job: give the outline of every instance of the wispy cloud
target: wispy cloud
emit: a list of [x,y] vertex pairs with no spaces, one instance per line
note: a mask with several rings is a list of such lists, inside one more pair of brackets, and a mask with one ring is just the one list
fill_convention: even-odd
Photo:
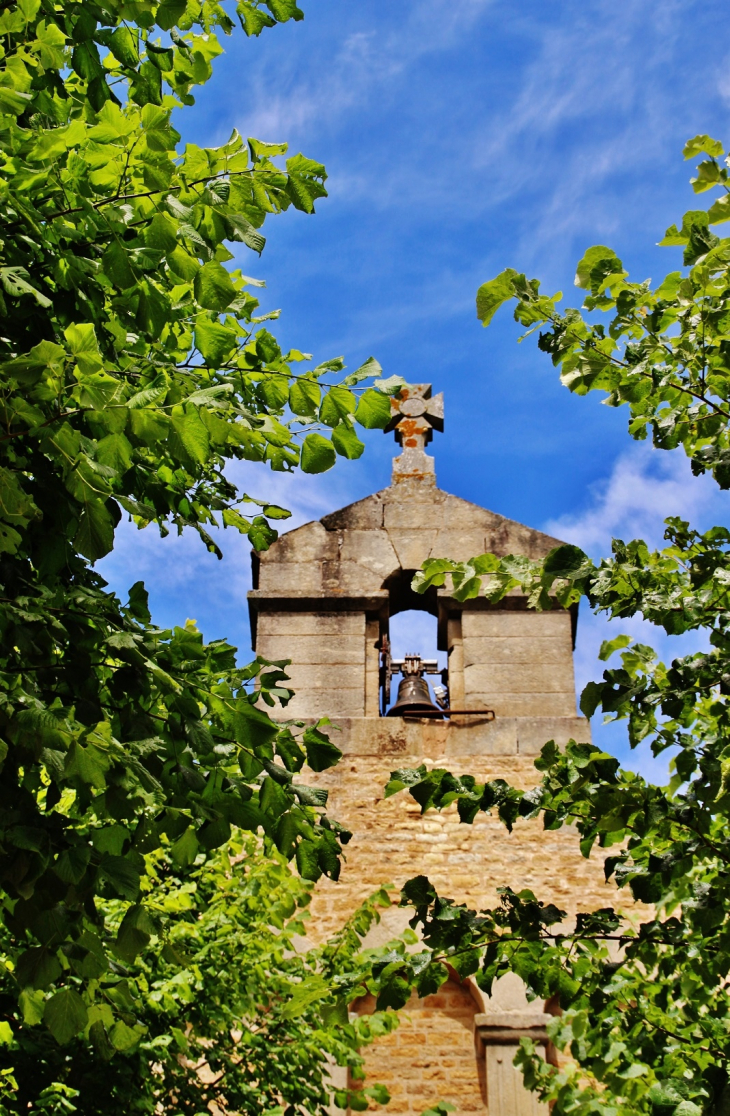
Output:
[[662,544],[665,518],[677,516],[690,520],[693,525],[707,526],[714,516],[718,522],[726,521],[730,512],[730,495],[721,491],[709,476],[693,477],[688,460],[680,451],[672,453],[653,449],[649,444],[640,444],[618,457],[608,479],[592,487],[584,509],[548,521],[544,526],[548,533],[578,545],[595,557],[610,553],[611,538],[620,537],[625,541],[640,537],[655,547]]
[[[543,527],[549,533],[581,547],[595,559],[610,554],[612,537],[619,537],[626,541],[640,537],[652,547],[663,546],[664,520],[671,515],[686,518],[695,528],[704,529],[716,523],[727,524],[730,507],[730,495],[720,491],[709,477],[692,477],[689,464],[680,452],[668,453],[642,445],[619,457],[608,480],[593,487],[586,505],[581,511],[549,521]],[[661,660],[665,661],[706,649],[707,641],[704,633],[692,632],[680,637],[668,637],[663,630],[637,617],[611,621],[602,615],[591,614],[585,601],[581,609],[575,657],[576,684],[579,695],[588,681],[600,678],[605,667],[598,659],[601,642],[622,633],[653,647]],[[647,746],[633,753],[629,749],[624,723],[603,727],[599,714],[593,721],[594,738],[601,746],[619,756],[626,765],[653,779],[665,779],[669,756],[653,759]]]
[[253,96],[240,123],[243,130],[253,127],[261,138],[278,139],[285,136],[294,142],[340,123],[354,106],[362,107],[375,86],[388,86],[426,55],[450,49],[493,4],[495,0],[422,0],[402,5],[397,18],[389,22],[387,31],[381,26],[348,32],[338,44],[326,43],[327,57],[323,57],[324,51],[310,59],[310,67],[284,68],[263,63],[255,68],[252,82]]

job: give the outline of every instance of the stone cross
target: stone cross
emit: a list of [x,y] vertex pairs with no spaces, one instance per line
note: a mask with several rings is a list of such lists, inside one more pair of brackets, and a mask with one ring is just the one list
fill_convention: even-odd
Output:
[[425,447],[431,441],[434,429],[443,432],[444,420],[443,393],[431,397],[431,384],[406,385],[395,395],[391,397],[391,419],[385,430],[394,432],[396,440],[404,451],[393,461],[393,483],[405,480],[426,480],[435,484],[435,474],[434,459],[425,453]]

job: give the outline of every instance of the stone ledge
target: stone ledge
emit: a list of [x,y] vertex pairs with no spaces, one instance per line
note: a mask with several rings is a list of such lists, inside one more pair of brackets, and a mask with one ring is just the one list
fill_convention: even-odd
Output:
[[461,723],[423,719],[406,720],[394,717],[340,717],[336,722],[340,732],[332,732],[332,738],[345,755],[407,757],[414,760],[499,755],[536,755],[548,740],[553,739],[561,746],[573,737],[581,742],[590,742],[590,726],[586,718],[575,717],[507,717],[489,721],[478,718],[461,718]]
[[528,1011],[514,1012],[507,1011],[475,1014],[474,1021],[476,1030],[485,1045],[518,1045],[521,1038],[526,1037],[545,1044],[548,1040],[547,1024],[554,1016],[541,1012],[532,1012]]

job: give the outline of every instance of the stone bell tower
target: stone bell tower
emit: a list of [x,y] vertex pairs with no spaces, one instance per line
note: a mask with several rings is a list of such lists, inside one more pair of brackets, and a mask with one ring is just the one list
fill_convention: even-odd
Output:
[[[402,794],[384,801],[383,788],[392,769],[424,763],[483,779],[501,777],[526,788],[538,781],[533,759],[546,741],[590,740],[589,722],[577,715],[572,653],[578,611],[531,612],[524,597],[513,592],[496,605],[479,598],[459,603],[444,588],[419,595],[410,588],[413,575],[428,557],[464,559],[486,552],[542,557],[559,541],[437,488],[433,460],[425,451],[435,430],[443,430],[443,399],[427,383],[405,387],[393,400],[390,426],[403,450],[394,461],[391,487],[282,535],[267,552],[253,556],[254,587],[249,596],[253,649],[267,659],[291,659],[289,672],[296,695],[286,714],[301,719],[329,716],[340,731],[332,736],[345,755],[336,769],[313,778],[330,791],[330,812],[354,832],[340,882],[319,884],[312,910],[312,936],[323,936],[337,928],[362,900],[384,882],[400,887],[410,877],[425,872],[441,893],[474,907],[494,906],[497,886],[525,887],[570,911],[609,903],[600,864],[583,860],[570,831],[544,832],[538,823],[518,823],[511,835],[492,817],[480,814],[472,826],[462,825],[453,810],[421,816],[416,802]],[[373,1077],[391,1088],[390,1113],[418,1113],[440,1099],[454,1102],[459,1113],[488,1112],[490,1116],[533,1116],[539,1108],[511,1063],[522,1034],[546,1042],[544,1005],[528,1002],[518,982],[505,978],[489,1001],[474,987],[453,977],[436,996],[410,1004],[399,1031],[369,1048]],[[422,716],[389,715],[389,674],[400,668],[388,659],[389,618],[406,609],[421,609],[437,617],[439,648],[449,654],[441,702],[449,708]],[[396,907],[383,918],[385,939],[403,928],[405,913]]]

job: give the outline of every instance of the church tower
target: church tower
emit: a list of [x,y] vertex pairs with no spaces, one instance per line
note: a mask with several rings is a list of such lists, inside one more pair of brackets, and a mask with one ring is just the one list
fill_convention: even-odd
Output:
[[[423,764],[529,787],[539,781],[533,762],[545,742],[590,741],[590,724],[577,714],[572,654],[578,610],[533,612],[517,591],[495,605],[481,598],[458,603],[445,588],[418,595],[410,588],[413,575],[429,557],[463,560],[485,552],[542,557],[560,541],[443,491],[436,487],[434,460],[425,451],[434,431],[443,429],[443,399],[423,383],[404,388],[393,399],[391,429],[403,451],[394,461],[391,487],[282,535],[267,552],[253,555],[254,587],[249,595],[253,648],[267,660],[291,659],[291,684],[297,693],[286,714],[299,719],[329,716],[340,731],[331,735],[344,754],[337,768],[313,778],[330,792],[330,813],[354,832],[340,882],[319,884],[313,907],[312,937],[331,933],[380,884],[401,885],[415,874],[426,873],[441,893],[475,908],[495,905],[497,886],[526,887],[570,912],[609,904],[600,864],[581,859],[573,832],[544,832],[539,822],[518,822],[511,835],[492,816],[479,815],[472,826],[460,825],[455,810],[420,815],[420,807],[404,793],[384,801],[383,790],[392,769]],[[522,1034],[545,1040],[545,1005],[528,1002],[518,981],[505,977],[489,1001],[470,983],[453,978],[435,996],[409,1004],[399,1031],[369,1048],[373,1079],[387,1083],[392,1095],[388,1113],[419,1113],[439,1100],[451,1100],[459,1113],[487,1113],[491,1116],[537,1116],[539,1108],[511,1061]],[[402,663],[389,659],[390,618],[407,609],[422,609],[437,618],[439,648],[449,657],[430,712],[391,705],[390,677],[399,673],[426,681],[438,668],[414,656]],[[395,907],[384,917],[381,937],[388,938],[404,926],[406,913]]]

